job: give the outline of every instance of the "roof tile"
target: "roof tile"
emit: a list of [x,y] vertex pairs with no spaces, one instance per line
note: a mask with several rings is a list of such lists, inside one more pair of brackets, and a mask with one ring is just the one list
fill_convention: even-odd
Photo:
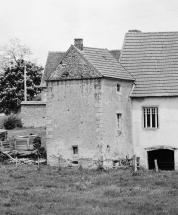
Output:
[[130,80],[134,80],[134,78],[130,75],[128,71],[122,67],[122,66],[111,53],[107,49],[103,49],[95,48],[84,47],[82,52],[81,53],[104,77],[118,78],[121,79]]
[[125,39],[120,59],[121,64],[125,67],[136,80],[136,85],[132,93],[132,97],[155,96],[173,96],[178,95],[178,32],[156,32],[152,33],[132,32],[128,32],[125,37]]
[[42,84],[49,78],[52,73],[53,72],[54,72],[60,61],[65,53],[66,52],[49,52],[48,55],[45,68],[44,71],[44,73],[42,79]]

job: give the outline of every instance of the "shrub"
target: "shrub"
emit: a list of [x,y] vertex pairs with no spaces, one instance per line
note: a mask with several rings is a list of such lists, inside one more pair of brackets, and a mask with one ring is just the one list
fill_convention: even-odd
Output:
[[5,118],[3,125],[5,129],[13,129],[17,127],[22,127],[22,123],[20,118],[16,115],[14,114],[13,114],[9,115],[9,116]]
[[35,137],[37,138],[34,138],[33,142],[33,146],[35,150],[37,150],[38,157],[39,156],[42,158],[46,158],[47,157],[45,148],[43,147],[41,147],[41,138],[39,137]]
[[40,94],[36,96],[33,100],[34,101],[42,101],[41,94]]

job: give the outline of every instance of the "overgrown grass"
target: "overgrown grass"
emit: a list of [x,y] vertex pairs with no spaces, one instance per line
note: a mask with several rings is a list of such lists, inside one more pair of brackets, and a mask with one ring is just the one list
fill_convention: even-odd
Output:
[[60,214],[68,214],[72,215],[85,214],[100,214],[104,215],[108,214],[127,215],[167,215],[165,214],[174,215],[178,214],[178,206],[177,202],[178,196],[178,173],[167,171],[156,173],[153,171],[142,171],[138,174],[134,174],[129,170],[110,170],[106,172],[101,172],[92,170],[62,169],[59,171],[57,167],[43,166],[39,171],[36,166],[31,165],[20,165],[16,169],[14,165],[0,165],[0,215],[13,215]]

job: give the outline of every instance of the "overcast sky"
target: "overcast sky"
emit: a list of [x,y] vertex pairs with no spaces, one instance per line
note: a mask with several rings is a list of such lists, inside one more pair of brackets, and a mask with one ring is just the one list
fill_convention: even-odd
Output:
[[121,49],[123,42],[125,33],[130,29],[137,29],[143,32],[174,31],[178,31],[178,0],[0,0],[0,46],[8,44],[9,40],[15,38],[19,38],[22,44],[28,45],[31,49],[34,55],[33,58],[38,58],[38,62],[45,66],[48,51],[66,51],[73,42],[75,38],[84,38],[84,46],[113,49]]

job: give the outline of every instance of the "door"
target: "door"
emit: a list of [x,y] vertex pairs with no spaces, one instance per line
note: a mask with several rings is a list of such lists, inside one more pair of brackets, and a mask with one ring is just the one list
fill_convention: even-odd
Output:
[[175,169],[174,165],[175,167],[174,160],[174,150],[164,149],[159,149],[150,151],[146,152],[148,153],[148,163],[149,169],[155,169],[155,167],[154,160],[156,159],[158,164],[158,168],[161,170],[173,170]]

